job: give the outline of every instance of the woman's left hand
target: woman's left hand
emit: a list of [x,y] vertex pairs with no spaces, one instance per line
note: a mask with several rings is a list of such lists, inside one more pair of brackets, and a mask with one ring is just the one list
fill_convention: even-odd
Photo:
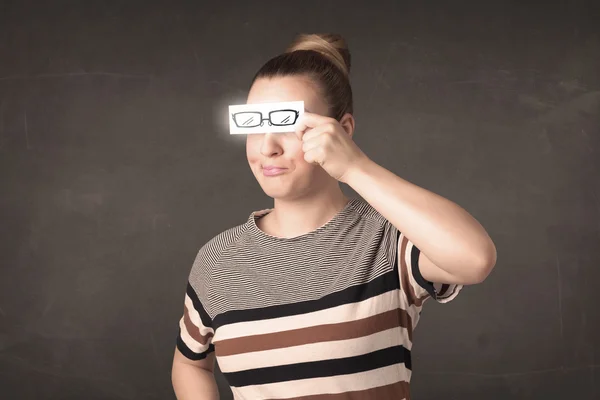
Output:
[[295,132],[298,137],[303,143],[302,148],[304,152],[304,158],[307,162],[319,164],[327,173],[338,181],[345,182],[345,177],[349,171],[367,158],[336,119],[312,113],[305,112],[297,124]]

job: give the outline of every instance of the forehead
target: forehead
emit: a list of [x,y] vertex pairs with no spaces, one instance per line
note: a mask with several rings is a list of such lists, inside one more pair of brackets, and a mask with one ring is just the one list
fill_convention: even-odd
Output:
[[304,101],[306,109],[322,110],[326,105],[323,103],[316,87],[307,77],[291,76],[289,77],[261,78],[256,80],[252,86],[248,95],[247,104],[295,101]]

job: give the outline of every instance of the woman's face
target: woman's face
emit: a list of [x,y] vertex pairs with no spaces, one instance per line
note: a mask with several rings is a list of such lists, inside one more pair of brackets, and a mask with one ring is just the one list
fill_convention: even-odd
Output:
[[[264,134],[247,134],[246,151],[249,165],[254,175],[265,193],[272,198],[289,200],[309,195],[325,186],[331,179],[327,173],[317,164],[310,164],[305,161],[302,149],[302,141],[293,133],[268,133]],[[328,115],[328,107],[323,101],[316,87],[307,77],[294,76],[265,79],[257,79],[253,85],[248,95],[247,104],[292,101],[304,101],[305,111],[323,115]],[[277,167],[283,170],[269,173],[269,167]]]

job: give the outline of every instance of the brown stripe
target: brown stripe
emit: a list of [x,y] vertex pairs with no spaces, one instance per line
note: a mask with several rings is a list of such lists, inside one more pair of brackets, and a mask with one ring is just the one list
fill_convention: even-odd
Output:
[[406,310],[400,308],[398,309],[397,309],[399,321],[399,326],[403,327],[407,329],[409,339],[412,344],[413,336],[413,325],[411,316],[410,316]]
[[188,333],[192,338],[204,346],[213,335],[212,331],[206,335],[201,335],[199,328],[192,322],[190,318],[189,313],[187,306],[184,306],[184,313],[183,317],[185,326]]
[[430,294],[426,294],[421,297],[417,296],[410,282],[408,266],[407,267],[405,255],[408,244],[408,239],[402,234],[402,240],[400,244],[400,248],[398,250],[399,271],[400,273],[402,290],[406,293],[409,305],[414,305],[418,307],[422,306],[423,302]]
[[409,336],[412,341],[412,320],[406,311],[395,309],[366,318],[358,320],[339,323],[315,326],[279,332],[235,338],[220,341],[215,343],[217,356],[225,356],[250,352],[268,350],[322,342],[359,338],[399,326],[407,328],[409,332]]
[[[383,399],[406,400],[410,400],[410,386],[408,382],[402,381],[397,383],[359,391],[354,391],[332,394],[321,394],[295,397],[291,398],[286,398],[286,400],[379,400]],[[276,399],[268,399],[272,400]]]

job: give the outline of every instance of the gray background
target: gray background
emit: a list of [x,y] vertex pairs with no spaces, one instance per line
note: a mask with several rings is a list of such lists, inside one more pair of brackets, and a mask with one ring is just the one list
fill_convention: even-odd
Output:
[[[372,159],[406,179],[449,198],[468,210],[485,226],[496,243],[499,255],[496,269],[484,284],[468,288],[450,305],[427,304],[414,344],[413,398],[418,399],[600,399],[600,321],[598,288],[600,256],[600,18],[598,2],[568,1],[527,5],[522,2],[418,2],[262,1],[216,2],[82,1],[62,2],[0,1],[0,396],[4,399],[172,399],[170,368],[187,276],[198,249],[217,233],[245,221],[251,211],[272,206],[246,165],[244,138],[229,138],[226,123],[226,105],[244,100],[252,74],[268,59],[282,51],[298,32],[339,32],[347,38],[353,57],[352,80],[357,121],[356,142]],[[232,398],[221,377],[217,374],[223,399]]]

